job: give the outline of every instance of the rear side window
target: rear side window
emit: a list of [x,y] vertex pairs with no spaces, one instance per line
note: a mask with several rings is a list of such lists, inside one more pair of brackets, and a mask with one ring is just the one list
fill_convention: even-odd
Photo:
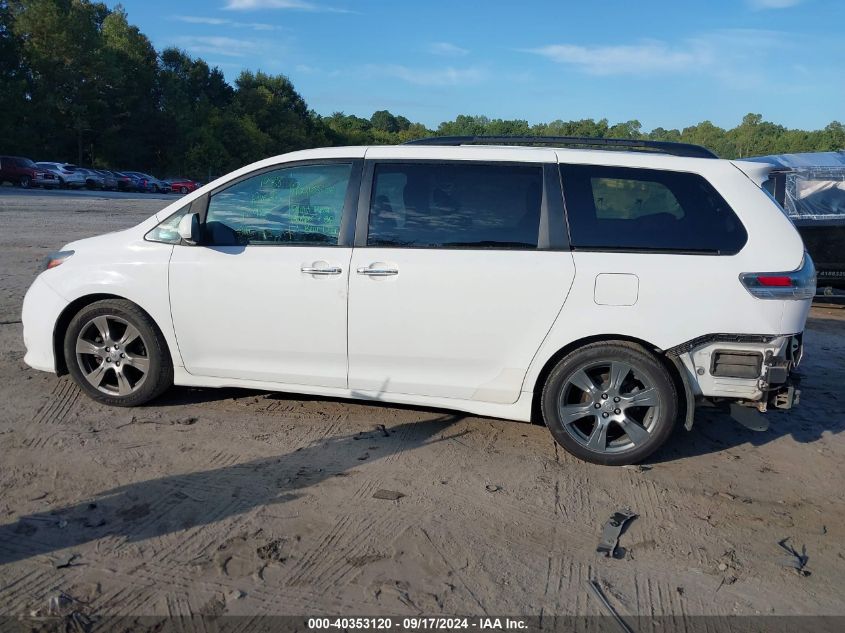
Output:
[[669,252],[692,252],[733,254],[741,250],[747,239],[747,233],[736,215],[727,203],[702,176],[690,173],[632,168],[580,165],[561,165],[561,171],[572,245],[576,248],[607,250],[639,250]]
[[371,199],[367,245],[373,246],[423,248],[500,248],[537,249],[542,191],[542,168],[538,165],[452,163],[384,163],[376,165]]

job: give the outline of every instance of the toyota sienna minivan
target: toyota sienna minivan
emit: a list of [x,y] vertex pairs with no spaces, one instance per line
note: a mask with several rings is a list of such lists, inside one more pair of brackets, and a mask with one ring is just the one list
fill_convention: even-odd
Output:
[[698,400],[787,409],[798,401],[792,371],[801,359],[803,330],[816,283],[814,267],[794,226],[760,185],[767,177],[768,166],[719,159],[703,147],[672,143],[565,138],[451,137],[426,139],[399,146],[341,147],[298,151],[252,164],[199,188],[133,228],[71,243],[52,255],[26,295],[22,311],[27,364],[37,369],[70,376],[91,398],[111,406],[135,406],[151,400],[174,384],[201,387],[240,387],[438,407],[525,421],[539,416],[562,447],[584,460],[614,466],[642,461],[662,445],[678,425],[690,427]]

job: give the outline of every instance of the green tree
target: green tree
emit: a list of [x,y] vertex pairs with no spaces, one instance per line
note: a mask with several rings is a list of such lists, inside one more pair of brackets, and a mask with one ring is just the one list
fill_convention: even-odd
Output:
[[157,83],[159,69],[157,54],[150,41],[138,29],[128,23],[125,10],[119,5],[103,19],[101,35],[101,54],[103,61],[105,90],[108,106],[107,117],[103,120],[98,150],[93,160],[106,166],[118,166],[126,168],[133,164],[138,168],[150,168],[157,163],[158,157],[155,144],[150,141],[156,137],[159,113],[157,107],[158,98]]
[[0,0],[0,110],[3,114],[0,118],[0,137],[8,153],[23,153],[27,148],[27,135],[33,123],[28,115],[30,108],[30,93],[29,71],[23,59],[21,38],[13,29],[13,12],[7,1]]
[[[108,112],[108,96],[103,78],[107,71],[100,44],[102,24],[109,11],[104,4],[70,0],[16,0],[8,4],[12,14],[12,29],[22,43],[21,50],[26,59],[30,75],[30,118],[39,124],[32,127],[33,145],[49,155],[74,157],[79,162],[90,160]],[[72,137],[63,131],[68,128],[72,130]]]

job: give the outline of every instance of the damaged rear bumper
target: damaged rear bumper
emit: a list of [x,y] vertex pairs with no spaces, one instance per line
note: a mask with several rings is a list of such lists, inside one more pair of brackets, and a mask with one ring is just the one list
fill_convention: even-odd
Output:
[[770,407],[788,409],[798,404],[800,397],[800,382],[795,370],[800,362],[803,351],[803,335],[799,333],[779,336],[755,335],[715,335],[692,341],[667,352],[670,357],[675,357],[685,371],[693,397],[717,400],[727,399],[754,407],[764,412]]

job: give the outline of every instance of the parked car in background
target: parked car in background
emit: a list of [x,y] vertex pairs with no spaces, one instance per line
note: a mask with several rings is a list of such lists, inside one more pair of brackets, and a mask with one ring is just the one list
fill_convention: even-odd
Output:
[[103,175],[87,167],[78,167],[76,168],[85,175],[85,186],[89,189],[106,189],[106,180]]
[[125,192],[134,191],[138,190],[136,179],[124,173],[117,171],[111,171],[110,173],[114,176],[117,182],[117,190]]
[[105,181],[103,176],[92,169],[82,167],[78,167],[75,169],[85,176],[85,186],[89,189],[105,189]]
[[103,188],[107,190],[117,190],[118,186],[118,181],[111,171],[102,169],[92,170],[103,178]]
[[762,184],[777,200],[800,233],[807,249],[816,264],[818,279],[817,285],[819,296],[845,298],[845,151],[772,155],[750,158],[745,160],[775,166]]
[[78,171],[76,166],[68,163],[50,162],[36,162],[38,168],[54,174],[59,182],[59,187],[76,188],[84,188],[86,184],[84,175]]
[[155,193],[165,193],[170,191],[169,185],[166,184],[162,181],[148,174],[140,172],[131,171],[129,172],[123,172],[128,175],[137,177],[141,186],[138,191],[143,191]]
[[119,173],[121,177],[118,178],[118,186],[120,190],[136,192],[146,192],[146,184],[144,179],[132,172],[121,171],[116,173]]
[[170,187],[170,191],[174,193],[186,194],[194,191],[200,187],[201,183],[185,178],[174,178],[168,180]]
[[55,174],[44,169],[38,168],[32,160],[27,158],[14,156],[0,156],[0,185],[6,182],[25,188],[36,186],[42,186],[46,188],[56,188],[60,185]]
[[175,384],[202,387],[242,387],[446,408],[525,421],[542,419],[559,445],[586,461],[617,466],[647,459],[681,424],[690,429],[698,400],[718,406],[788,409],[799,401],[793,371],[802,358],[802,338],[816,283],[814,266],[795,227],[753,178],[761,168],[748,162],[721,160],[700,146],[646,141],[528,137],[445,137],[398,146],[338,147],[300,151],[248,165],[178,200],[132,229],[72,242],[50,256],[22,303],[25,362],[33,368],[70,376],[95,401],[114,406],[140,406]]

